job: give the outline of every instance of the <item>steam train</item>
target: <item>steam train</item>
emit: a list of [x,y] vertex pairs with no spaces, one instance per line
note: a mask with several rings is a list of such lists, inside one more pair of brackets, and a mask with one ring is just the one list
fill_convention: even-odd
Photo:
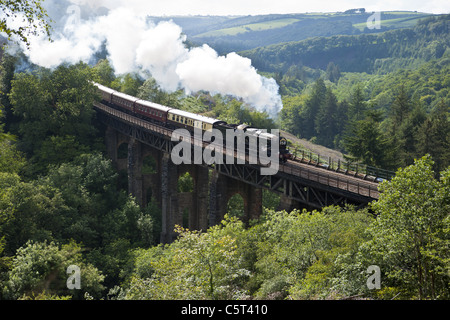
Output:
[[[165,127],[172,129],[184,128],[192,132],[196,128],[200,129],[204,131],[215,129],[221,130],[223,132],[228,129],[237,130],[241,130],[248,136],[253,136],[257,139],[264,138],[265,140],[263,145],[267,145],[268,150],[266,150],[268,156],[270,156],[270,145],[271,141],[276,141],[276,136],[270,133],[264,132],[257,128],[242,124],[228,124],[227,122],[180,110],[140,99],[117,91],[97,83],[93,83],[97,88],[103,102],[111,106],[119,107],[123,111],[127,113]],[[287,147],[287,141],[285,137],[279,136],[278,140],[279,146],[279,160],[283,163],[292,158],[292,156]],[[249,152],[249,145],[246,140],[246,152]]]

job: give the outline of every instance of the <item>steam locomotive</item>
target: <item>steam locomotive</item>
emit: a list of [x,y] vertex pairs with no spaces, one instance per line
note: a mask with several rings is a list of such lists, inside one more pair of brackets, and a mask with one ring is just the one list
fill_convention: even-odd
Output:
[[[227,122],[204,116],[172,108],[155,103],[143,100],[117,91],[97,83],[93,83],[97,88],[103,102],[109,105],[116,106],[125,112],[154,123],[160,125],[173,129],[183,128],[192,131],[196,128],[200,129],[204,131],[215,129],[221,130],[223,132],[228,129],[237,130],[241,130],[248,136],[253,136],[257,139],[264,138],[269,149],[265,151],[270,155],[270,142],[276,140],[276,136],[253,127],[242,124],[228,124]],[[279,160],[283,163],[292,158],[292,156],[287,147],[287,141],[285,137],[280,136],[278,140],[279,142]],[[249,145],[246,141],[246,151],[248,151]]]

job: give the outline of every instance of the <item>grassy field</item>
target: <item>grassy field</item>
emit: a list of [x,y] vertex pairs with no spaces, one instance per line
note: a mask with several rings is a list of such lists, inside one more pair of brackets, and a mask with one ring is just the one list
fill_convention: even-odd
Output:
[[196,37],[212,37],[229,36],[233,36],[242,33],[253,31],[259,31],[271,29],[280,28],[296,22],[301,21],[299,19],[289,18],[280,19],[257,23],[244,25],[230,28],[219,29],[196,35]]
[[[410,17],[391,19],[381,19],[381,26],[386,27],[405,28],[410,27],[414,27],[419,19],[422,19],[426,17],[426,15],[419,15],[417,16]],[[363,23],[353,24],[353,27],[357,28],[362,31],[363,31],[366,26],[367,28],[367,23],[365,22]]]

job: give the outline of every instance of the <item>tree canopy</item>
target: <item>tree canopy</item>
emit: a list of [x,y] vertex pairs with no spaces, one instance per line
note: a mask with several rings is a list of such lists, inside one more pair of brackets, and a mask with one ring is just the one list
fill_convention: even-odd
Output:
[[44,34],[50,37],[50,32],[51,28],[49,22],[48,23],[49,18],[46,11],[42,5],[42,0],[2,0],[0,3],[0,7],[2,14],[0,18],[0,32],[5,32],[10,40],[14,34],[16,36],[28,46],[30,45],[28,37],[31,35],[35,36],[40,34]]

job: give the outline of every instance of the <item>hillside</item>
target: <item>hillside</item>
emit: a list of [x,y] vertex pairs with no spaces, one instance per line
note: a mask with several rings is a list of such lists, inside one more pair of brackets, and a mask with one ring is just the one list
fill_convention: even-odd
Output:
[[429,16],[431,14],[414,12],[381,12],[381,29],[367,29],[367,21],[373,12],[361,12],[355,13],[347,10],[347,12],[325,13],[279,14],[248,16],[200,16],[182,17],[178,16],[170,17],[149,17],[156,23],[163,20],[172,20],[183,28],[183,32],[187,34],[189,40],[197,44],[206,43],[221,53],[253,49],[259,47],[293,41],[298,41],[313,37],[340,35],[354,35],[366,33],[376,33],[400,28],[411,27],[415,25],[419,19]]
[[241,52],[241,54],[252,59],[253,65],[261,71],[272,72],[285,72],[290,67],[294,65],[306,66],[312,68],[325,70],[330,62],[338,65],[341,72],[351,72],[384,73],[394,71],[400,68],[405,68],[419,65],[429,60],[441,58],[449,48],[450,38],[449,28],[450,14],[435,18],[425,19],[417,23],[416,27],[388,31],[376,34],[346,35],[338,35],[330,37],[317,37],[295,42],[283,43]]

